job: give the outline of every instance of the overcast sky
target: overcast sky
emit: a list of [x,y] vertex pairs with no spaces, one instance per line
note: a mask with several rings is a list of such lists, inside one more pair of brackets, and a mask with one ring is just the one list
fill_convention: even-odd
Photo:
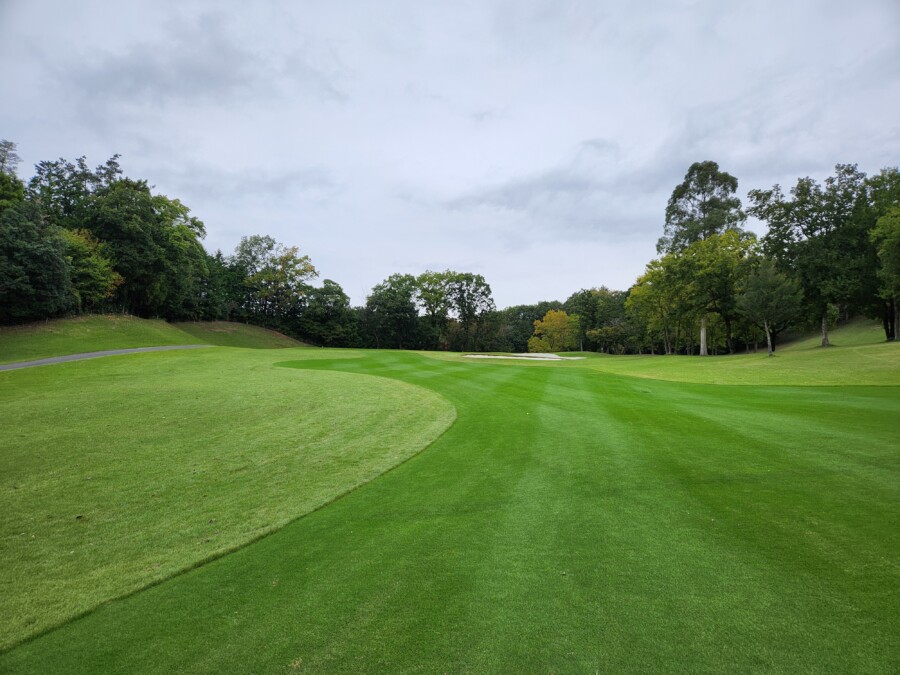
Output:
[[525,1],[193,2],[0,0],[0,136],[18,143],[23,180],[39,160],[85,156],[93,166],[120,152],[125,173],[186,204],[207,224],[206,248],[231,253],[243,235],[266,234],[309,255],[323,277],[338,281],[357,304],[390,273],[451,269],[483,274],[499,307],[566,297],[577,289],[603,285],[626,290],[654,256],[668,198],[692,162],[710,159],[738,178],[742,199],[749,189],[793,184],[800,175],[823,179],[839,163],[857,163],[867,174],[900,163],[900,6],[897,0],[656,1],[652,2]]

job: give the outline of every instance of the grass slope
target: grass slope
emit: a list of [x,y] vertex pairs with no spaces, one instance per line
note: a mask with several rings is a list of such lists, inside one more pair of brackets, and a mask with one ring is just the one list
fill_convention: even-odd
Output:
[[55,320],[19,326],[0,328],[0,364],[85,352],[138,347],[193,344],[204,344],[204,342],[162,320],[150,320],[124,315],[91,315],[74,318]]
[[[881,325],[868,322],[854,322],[834,330],[831,336],[834,346],[824,349],[820,347],[821,336],[804,338],[776,351],[776,356],[769,358],[765,352],[714,357],[645,355],[627,356],[612,356],[588,352],[574,354],[586,360],[561,363],[549,362],[495,361],[511,366],[588,368],[603,372],[652,379],[712,384],[761,385],[900,385],[900,342],[886,343]],[[451,361],[469,361],[458,353],[423,353],[432,358]]]
[[4,420],[0,449],[0,643],[2,648],[94,607],[107,600],[140,589],[273,530],[400,463],[432,441],[455,418],[454,408],[437,394],[399,382],[334,372],[302,372],[272,367],[272,362],[286,353],[207,350],[197,353],[140,354],[0,374],[0,419]]
[[[881,322],[863,319],[855,319],[829,331],[829,341],[833,347],[854,347],[885,343],[885,333]],[[790,342],[778,348],[780,351],[787,352],[821,349],[821,332],[816,332],[801,338]]]
[[[896,672],[900,667],[900,570],[900,432],[900,387],[835,386],[842,373],[805,374],[833,386],[715,386],[626,377],[571,363],[528,365],[440,360],[406,353],[370,353],[359,359],[307,360],[327,353],[305,351],[286,373],[339,372],[384,376],[430,389],[454,403],[459,419],[423,454],[328,506],[227,557],[97,611],[0,657],[0,670],[15,672],[70,672],[77,669],[123,672],[545,671],[608,672]],[[851,350],[845,367],[855,370],[864,358]]]
[[278,332],[255,326],[232,322],[216,321],[214,322],[179,322],[172,325],[190,335],[201,343],[222,346],[261,349],[304,347],[305,344]]
[[86,352],[149,346],[200,344],[249,348],[271,348],[304,347],[303,343],[271,330],[244,324],[229,322],[198,322],[168,323],[162,320],[143,319],[127,315],[91,315],[11,327],[0,327],[0,363],[6,363]]
[[692,356],[634,356],[614,357],[598,355],[586,361],[587,367],[601,371],[645,378],[710,384],[827,386],[832,385],[900,385],[900,343],[882,343],[877,345],[822,348],[780,352],[771,358],[764,354],[742,354],[704,358]]

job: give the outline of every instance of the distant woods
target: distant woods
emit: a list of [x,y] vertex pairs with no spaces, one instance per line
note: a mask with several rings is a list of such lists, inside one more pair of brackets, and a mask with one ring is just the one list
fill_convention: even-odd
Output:
[[[496,309],[489,284],[481,275],[450,270],[392,275],[373,287],[363,306],[354,307],[337,281],[319,279],[314,263],[299,248],[263,235],[247,235],[231,254],[208,253],[202,244],[206,228],[179,199],[154,193],[146,181],[124,176],[117,155],[92,169],[83,158],[39,162],[27,184],[18,178],[16,144],[0,140],[0,323],[13,324],[87,312],[121,312],[173,320],[233,320],[264,326],[322,346],[472,351],[549,351],[588,350],[614,353],[727,354],[760,344],[772,351],[780,333],[793,328],[819,327],[827,346],[829,326],[840,316],[864,315],[882,320],[887,340],[895,340],[900,302],[900,175],[895,167],[869,177],[853,165],[838,165],[824,184],[802,177],[786,194],[779,185],[751,191],[746,209],[736,195],[738,180],[710,161],[693,163],[667,203],[658,254],[627,292],[600,287],[578,290],[564,300]],[[748,214],[769,226],[762,239],[744,229]]]

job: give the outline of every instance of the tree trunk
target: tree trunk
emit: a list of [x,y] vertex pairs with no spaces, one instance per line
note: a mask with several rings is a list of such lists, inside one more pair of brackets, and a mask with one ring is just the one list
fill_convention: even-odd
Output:
[[701,318],[700,331],[700,356],[708,356],[707,339],[707,319],[705,316]]
[[894,312],[894,339],[896,340],[898,327],[900,329],[900,299],[895,298],[891,301],[893,306]]
[[897,322],[897,309],[895,300],[892,299],[885,302],[883,316],[883,325],[887,341],[894,341],[896,338]]
[[735,353],[735,349],[732,335],[731,320],[723,316],[724,321],[726,330],[726,342],[728,353],[730,355]]
[[768,356],[770,357],[774,355],[774,352],[772,336],[769,326],[768,322],[766,319],[764,322],[764,329],[766,333],[767,338],[768,350]]
[[828,335],[828,312],[827,307],[823,312],[821,322],[822,340],[821,347],[829,347],[830,343]]

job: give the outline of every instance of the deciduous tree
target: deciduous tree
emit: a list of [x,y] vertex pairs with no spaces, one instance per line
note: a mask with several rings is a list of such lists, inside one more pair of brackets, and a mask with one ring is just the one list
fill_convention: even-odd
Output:
[[898,327],[900,327],[900,207],[893,207],[888,213],[878,219],[876,226],[871,232],[870,237],[876,248],[878,259],[877,275],[880,282],[879,294],[888,304],[885,329],[888,340],[896,340]]
[[736,298],[738,311],[750,321],[762,329],[766,335],[769,355],[773,355],[775,347],[775,340],[778,334],[790,326],[799,316],[802,304],[802,291],[798,282],[777,270],[773,260],[763,257],[745,280]]
[[737,179],[726,172],[720,171],[718,164],[713,161],[695,162],[690,166],[682,183],[675,187],[667,205],[664,235],[657,243],[657,253],[678,252],[695,242],[729,230],[740,232],[746,217],[741,208],[740,198],[735,197],[738,185]]
[[545,315],[543,319],[534,321],[534,341],[529,340],[529,351],[548,351],[553,352],[573,350],[577,345],[579,329],[578,316],[570,316],[564,311],[550,310]]
[[377,348],[386,348],[407,349],[415,346],[418,314],[415,302],[416,290],[416,278],[408,274],[394,274],[373,288],[367,299],[365,311],[365,323],[373,344]]
[[30,204],[22,203],[0,212],[0,323],[16,323],[61,315],[72,308],[73,300],[69,268],[65,255],[65,243],[55,227],[42,225],[39,212]]
[[[679,254],[695,243],[729,231],[744,235],[741,227],[747,218],[742,210],[740,199],[735,196],[738,184],[737,179],[726,172],[720,171],[718,164],[712,161],[692,163],[683,182],[674,189],[667,205],[664,235],[657,243],[657,252],[662,253]],[[700,328],[701,355],[707,355],[706,342],[707,317],[702,313]]]
[[356,315],[350,308],[349,298],[338,283],[325,278],[321,288],[311,288],[308,292],[306,304],[300,323],[301,335],[319,345],[327,347],[346,347],[355,344],[357,338]]
[[825,180],[823,185],[808,177],[799,179],[787,198],[777,184],[771,190],[754,190],[750,192],[751,206],[750,213],[768,224],[769,230],[763,240],[765,253],[774,259],[780,270],[799,280],[809,312],[821,318],[822,346],[828,346],[828,314],[831,304],[862,310],[877,294],[876,257],[869,233],[876,223],[878,210],[898,196],[887,196],[900,191],[888,182],[881,196],[875,198],[871,182],[855,165],[839,165],[835,166],[835,174]]

